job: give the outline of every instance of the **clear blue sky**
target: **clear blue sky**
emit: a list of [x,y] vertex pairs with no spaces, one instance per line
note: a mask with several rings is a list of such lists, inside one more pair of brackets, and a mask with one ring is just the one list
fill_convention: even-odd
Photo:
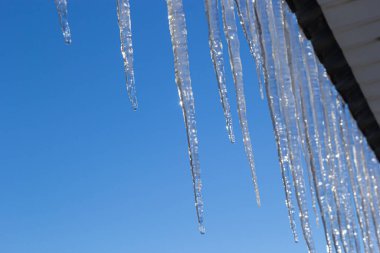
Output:
[[[246,43],[241,42],[245,75],[248,112],[262,199],[262,208],[256,207],[249,169],[242,145],[232,81],[229,74],[228,84],[237,141],[234,145],[229,143],[208,48],[206,19],[202,0],[184,0],[187,17],[192,78],[195,95],[200,145],[200,155],[204,189],[206,236],[199,235],[197,228],[184,126],[174,79],[172,54],[165,1],[131,0],[135,56],[135,70],[139,103],[139,111],[131,111],[125,88],[115,6],[114,1],[69,1],[69,16],[74,43],[67,47],[63,41],[53,0],[0,0],[0,47],[0,253],[194,253],[248,253],[307,252],[304,243],[294,244],[289,227],[272,127],[266,101],[260,101],[254,67]],[[316,238],[319,249],[325,250],[319,233]]]

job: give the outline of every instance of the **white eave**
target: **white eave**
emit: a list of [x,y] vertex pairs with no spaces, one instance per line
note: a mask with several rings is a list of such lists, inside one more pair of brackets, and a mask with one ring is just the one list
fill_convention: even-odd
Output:
[[323,12],[327,22],[344,54],[345,57],[352,70],[355,77],[379,125],[380,123],[380,0],[317,0]]

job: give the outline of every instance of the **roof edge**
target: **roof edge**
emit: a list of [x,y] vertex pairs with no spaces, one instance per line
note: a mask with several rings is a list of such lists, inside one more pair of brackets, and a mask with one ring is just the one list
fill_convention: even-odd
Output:
[[299,24],[305,35],[311,42],[318,58],[325,68],[332,82],[337,90],[340,94],[347,105],[359,128],[366,138],[369,145],[374,152],[379,162],[380,160],[380,128],[371,109],[370,108],[364,95],[345,57],[341,48],[336,40],[334,35],[327,22],[320,6],[316,0],[285,0],[290,8],[295,14]]

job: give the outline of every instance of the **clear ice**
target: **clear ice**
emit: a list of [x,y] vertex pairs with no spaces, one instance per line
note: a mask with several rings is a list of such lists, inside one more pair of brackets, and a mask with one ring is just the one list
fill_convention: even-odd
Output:
[[[257,31],[261,50],[263,53],[264,78],[266,81],[266,93],[268,97],[268,102],[272,120],[274,126],[274,130],[277,146],[282,179],[284,187],[286,200],[285,202],[288,209],[288,215],[291,228],[295,242],[298,242],[298,234],[296,229],[295,214],[295,209],[293,201],[293,190],[290,172],[293,165],[292,165],[289,152],[289,145],[284,121],[282,120],[283,114],[280,104],[279,96],[274,71],[274,64],[272,55],[272,51],[269,30],[265,28],[263,29],[261,24],[268,24],[267,16],[263,15],[266,8],[266,2],[260,2],[255,6],[256,20],[258,29]],[[262,22],[258,23],[259,18]]]
[[227,129],[230,141],[233,143],[235,142],[235,138],[233,130],[232,117],[227,95],[227,89],[226,82],[224,65],[223,48],[223,44],[221,39],[221,35],[219,18],[218,1],[216,0],[205,0],[205,5],[208,25],[209,31],[209,44],[211,56],[215,71],[222,105],[226,122],[226,129]]
[[308,206],[306,195],[306,186],[304,176],[302,150],[302,144],[300,126],[297,121],[300,119],[300,113],[297,107],[296,99],[293,93],[297,92],[294,88],[294,77],[290,70],[290,60],[288,56],[288,51],[289,45],[287,44],[284,20],[283,5],[278,1],[267,1],[266,12],[268,16],[268,27],[270,36],[272,43],[272,51],[274,56],[275,79],[276,77],[278,92],[280,96],[280,104],[283,111],[283,118],[287,131],[288,145],[290,157],[292,163],[291,172],[296,199],[298,207],[300,220],[304,237],[310,253],[315,251],[314,244],[310,226]]
[[122,57],[123,57],[126,81],[127,92],[132,105],[132,109],[136,110],[138,106],[135,87],[135,80],[133,64],[133,54],[132,35],[131,24],[130,9],[130,5],[129,0],[117,0],[117,11],[118,23],[120,31],[121,49]]
[[[244,90],[243,70],[240,54],[239,34],[235,14],[237,13],[243,33],[255,62],[261,96],[266,95],[272,120],[285,196],[285,200],[291,229],[295,242],[299,240],[297,224],[300,224],[303,237],[310,252],[317,252],[312,233],[311,217],[322,224],[325,236],[327,252],[348,253],[355,252],[380,253],[380,165],[359,129],[347,106],[336,90],[314,52],[311,42],[307,40],[298,25],[296,18],[284,0],[220,0],[221,11],[218,7],[218,0],[204,0],[209,31],[209,44],[212,62],[213,62],[227,129],[231,142],[235,141],[230,107],[227,96],[226,77],[224,66],[223,45],[220,19],[224,20],[223,25],[236,94],[239,120],[242,131],[244,146],[251,170],[257,201],[260,206],[260,199],[246,112],[246,101]],[[194,101],[190,76],[185,15],[182,0],[166,0],[168,11],[169,26],[174,55],[175,77],[186,129],[196,208],[200,232],[204,234],[203,215],[203,206]],[[120,30],[121,48],[124,61],[127,83],[127,88],[133,107],[137,108],[134,84],[132,39],[129,0],[117,0],[117,11]],[[66,44],[71,42],[70,31],[67,20],[67,0],[55,0]]]
[[59,17],[61,28],[64,38],[64,40],[66,44],[70,44],[71,42],[71,35],[70,28],[68,23],[67,12],[67,0],[54,0],[55,2]]
[[260,195],[257,180],[254,161],[253,151],[250,136],[247,117],[246,112],[246,104],[244,90],[243,73],[242,64],[240,56],[240,44],[237,29],[235,17],[234,2],[233,0],[222,0],[222,5],[223,21],[226,40],[227,40],[230,63],[231,69],[233,74],[233,78],[235,87],[239,118],[242,131],[244,147],[248,160],[251,171],[252,178],[255,191],[256,195],[256,201],[259,207],[261,204]]
[[[259,39],[257,43],[262,48],[261,52],[263,71],[269,105],[274,127],[285,191],[286,203],[288,208],[291,227],[295,235],[294,207],[291,195],[295,191],[301,227],[309,252],[316,252],[313,241],[309,219],[309,200],[317,218],[320,216],[325,234],[327,252],[380,252],[379,237],[379,163],[363,137],[343,100],[337,92],[317,58],[309,41],[304,37],[295,17],[290,11],[283,0],[250,0],[252,4],[252,12],[257,14],[255,30]],[[243,1],[235,0],[240,7],[241,23],[245,23]]]
[[199,226],[199,230],[202,234],[205,233],[205,228],[203,224],[203,203],[201,191],[202,187],[198,149],[198,143],[195,114],[195,108],[191,82],[189,63],[187,41],[187,33],[185,15],[182,0],[166,0],[168,12],[169,26],[174,56],[175,74],[175,78],[185,123],[187,134],[188,148],[192,175],[195,200],[195,204]]
[[264,92],[262,76],[263,70],[263,65],[262,54],[258,39],[257,24],[257,19],[254,6],[256,2],[253,0],[235,0],[239,17],[240,23],[242,27],[244,35],[248,43],[251,55],[252,55],[255,61],[256,67],[256,71],[258,79],[259,85],[259,89],[261,98],[264,99]]

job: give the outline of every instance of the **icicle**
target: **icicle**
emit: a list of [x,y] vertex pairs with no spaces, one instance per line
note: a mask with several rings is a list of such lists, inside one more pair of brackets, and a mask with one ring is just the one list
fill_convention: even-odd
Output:
[[291,160],[294,166],[292,172],[293,180],[296,193],[296,197],[300,213],[300,218],[304,237],[308,246],[309,252],[315,252],[314,244],[310,227],[306,196],[306,190],[303,175],[301,154],[299,148],[300,138],[298,134],[299,130],[296,121],[298,115],[291,86],[292,78],[289,68],[289,64],[287,56],[287,48],[283,27],[284,22],[283,21],[282,6],[281,2],[274,1],[275,6],[273,7],[271,1],[267,1],[267,12],[269,23],[269,28],[271,36],[272,48],[274,54],[275,66],[275,75],[278,83],[281,105],[284,111],[285,122],[287,129],[287,134],[290,145],[290,154]]
[[229,51],[231,69],[233,73],[233,77],[236,91],[239,118],[243,136],[243,140],[246,154],[248,159],[251,170],[252,178],[256,194],[256,200],[258,205],[260,206],[260,197],[258,185],[257,181],[256,176],[253,153],[250,137],[246,113],[246,105],[244,91],[244,87],[242,65],[240,57],[240,46],[237,31],[234,9],[234,4],[233,0],[222,0],[222,7],[223,19],[225,34],[227,40]]
[[344,115],[344,105],[342,100],[339,94],[334,90],[335,106],[336,113],[337,117],[339,140],[341,146],[340,151],[341,153],[339,157],[341,158],[343,164],[343,168],[340,172],[340,176],[341,188],[343,200],[344,212],[345,212],[348,235],[349,248],[352,252],[356,251],[359,247],[358,229],[357,228],[355,217],[357,217],[356,212],[357,212],[355,203],[353,198],[353,194],[351,186],[350,173],[350,167],[352,168],[353,164],[348,152],[349,147],[346,147],[346,140],[345,136],[347,135],[347,129],[345,128]]
[[[271,48],[270,36],[268,28],[268,21],[264,11],[258,11],[255,8],[255,14],[257,22],[257,35],[260,48],[263,53],[263,66],[266,89],[266,93],[268,97],[268,103],[274,128],[281,172],[285,193],[286,201],[285,201],[288,211],[288,216],[295,243],[298,242],[298,235],[296,229],[296,224],[294,216],[295,213],[292,194],[293,196],[290,174],[292,164],[291,164],[290,160],[288,139],[287,138],[285,128],[285,124],[282,119],[283,117],[278,94],[274,71],[274,65]],[[258,8],[262,5],[258,5]],[[267,7],[263,7],[264,10]]]
[[[319,211],[325,233],[328,252],[347,253],[363,251],[367,253],[380,252],[380,165],[344,102],[329,79],[324,68],[318,61],[311,44],[301,32],[294,14],[290,12],[284,0],[220,0],[222,4],[223,25],[236,92],[239,118],[243,136],[244,148],[249,162],[258,205],[261,204],[247,119],[242,66],[240,55],[240,44],[236,25],[234,5],[236,5],[240,22],[251,53],[255,61],[261,96],[265,95],[262,87],[264,82],[274,129],[290,225],[295,241],[298,241],[295,218],[295,200],[297,204],[303,235],[310,253],[315,253],[314,244],[310,225],[307,198],[310,192],[312,206],[318,220]],[[175,77],[186,129],[196,209],[200,232],[204,234],[203,215],[202,186],[201,182],[194,100],[191,83],[187,45],[187,32],[182,0],[166,0],[168,9],[168,18],[174,57]],[[230,141],[234,142],[232,119],[227,94],[218,7],[218,0],[204,0],[209,30],[209,44]],[[128,95],[135,110],[137,106],[133,65],[133,51],[129,0],[116,0],[118,20]],[[54,0],[56,5],[64,38],[67,44],[72,43],[67,17],[67,0]],[[304,168],[308,174],[304,176]]]
[[[355,148],[353,143],[352,138],[348,132],[349,127],[348,126],[348,122],[350,118],[344,108],[339,111],[340,123],[341,121],[340,128],[344,144],[345,156],[347,163],[348,174],[351,186],[351,189],[355,207],[355,212],[356,216],[363,238],[365,238],[364,216],[362,207],[359,201],[359,197],[360,191],[355,173],[358,170],[356,161],[355,161],[353,149]],[[354,234],[355,239],[356,243],[356,252],[360,252],[360,246],[358,242],[358,235]],[[368,247],[364,241],[365,251],[367,252],[369,251]],[[356,229],[355,223],[353,223],[354,228]],[[340,102],[341,104],[344,102]]]
[[130,7],[129,0],[117,0],[117,11],[118,21],[120,32],[121,47],[121,51],[124,62],[124,66],[126,78],[126,84],[128,95],[132,105],[132,107],[135,111],[138,108],[138,104],[136,96],[135,83],[134,71],[133,64],[133,54],[132,37],[131,24],[130,11]]
[[367,229],[366,229],[369,247],[371,252],[375,252],[374,245],[376,243],[378,248],[380,248],[379,244],[379,240],[377,232],[376,215],[374,212],[372,205],[373,205],[371,197],[369,177],[367,173],[367,164],[365,152],[365,142],[362,136],[356,128],[356,137],[357,141],[356,146],[358,153],[358,159],[360,163],[361,168],[358,174],[361,191],[361,196],[363,203],[365,220]]
[[336,126],[335,122],[336,118],[331,119],[330,111],[332,110],[329,98],[329,84],[324,81],[325,76],[321,76],[320,81],[321,99],[323,107],[323,111],[324,121],[326,125],[326,129],[325,142],[327,153],[327,160],[328,164],[327,171],[328,184],[329,188],[327,188],[328,192],[327,197],[331,200],[330,203],[335,213],[331,220],[332,224],[335,247],[338,252],[342,252],[342,248],[346,251],[346,241],[344,237],[343,228],[342,221],[344,221],[342,215],[340,198],[338,193],[339,187],[337,174],[340,169],[339,158],[338,159],[339,154],[336,146],[337,142],[335,136],[335,130]]
[[331,101],[330,114],[333,121],[333,129],[335,146],[334,151],[335,149],[336,158],[338,161],[338,167],[336,172],[337,192],[339,200],[338,211],[340,212],[341,224],[342,224],[341,233],[344,247],[346,252],[350,252],[354,249],[355,241],[355,237],[353,236],[357,231],[353,231],[354,227],[355,227],[352,220],[353,218],[352,213],[354,208],[352,207],[351,196],[348,190],[348,186],[347,167],[347,162],[344,149],[344,142],[342,139],[342,133],[339,127],[341,124],[339,114],[341,114],[338,97],[336,93],[331,93],[330,97]]
[[308,133],[307,133],[311,126],[308,125],[308,121],[305,111],[308,105],[305,105],[304,96],[302,90],[301,83],[305,83],[309,80],[303,76],[299,70],[302,68],[302,53],[298,53],[299,45],[297,39],[300,35],[292,29],[292,25],[293,17],[289,10],[285,8],[284,13],[284,20],[285,24],[284,29],[285,33],[285,37],[287,45],[287,56],[289,61],[289,65],[292,77],[292,87],[293,95],[295,99],[296,110],[298,116],[296,117],[297,123],[298,133],[301,138],[302,149],[305,157],[307,168],[308,181],[312,200],[312,206],[316,217],[316,221],[318,225],[318,214],[316,205],[315,189],[312,177],[312,166],[316,166],[313,163],[313,154],[311,151],[312,148],[310,142]]
[[252,55],[255,61],[257,78],[259,83],[260,97],[264,100],[264,93],[262,75],[263,77],[263,70],[262,53],[259,46],[257,34],[256,29],[257,31],[257,22],[256,17],[254,13],[254,7],[253,0],[235,0],[239,16],[241,26],[242,26],[244,34],[249,46],[251,55]]
[[[359,252],[361,248],[357,227],[359,223],[366,252],[374,252],[376,247],[380,249],[379,238],[380,233],[379,220],[380,214],[376,208],[380,204],[379,173],[379,165],[363,139],[362,135],[358,134],[359,143],[352,146],[359,146],[358,151],[354,152],[349,151],[347,132],[344,128],[346,118],[343,115],[344,105],[331,82],[324,76],[320,74],[321,67],[318,63],[310,42],[305,40],[299,32],[298,25],[288,12],[286,19],[281,21],[282,5],[275,1],[265,1],[268,6],[266,12],[261,9],[257,10],[258,2],[252,3],[235,0],[244,34],[249,42],[254,33],[249,33],[249,16],[257,12],[260,22],[268,18],[270,35],[265,42],[265,36],[259,37],[265,56],[264,67],[268,99],[271,111],[279,153],[280,163],[287,200],[291,192],[286,172],[288,168],[292,173],[305,238],[311,252],[313,252],[312,239],[308,217],[302,169],[306,162],[311,194],[317,198],[311,201],[315,210],[318,203],[325,232],[328,252]],[[286,25],[294,21],[290,34],[287,34]],[[293,226],[291,209],[288,210],[292,228]],[[271,66],[268,62],[273,61],[272,55],[275,61]],[[300,154],[300,142],[303,150]],[[256,26],[260,27],[260,23],[255,22]],[[297,36],[301,39],[297,43]],[[357,130],[356,125],[351,127]],[[275,102],[279,104],[278,109]],[[285,137],[283,141],[281,136]]]
[[336,251],[340,253],[340,247],[335,231],[337,231],[334,212],[332,206],[334,202],[330,197],[330,188],[329,190],[330,180],[326,168],[327,166],[325,158],[327,155],[325,147],[325,141],[326,137],[324,132],[325,124],[323,114],[323,110],[319,88],[318,71],[315,57],[314,57],[310,43],[306,41],[300,33],[295,31],[299,27],[294,18],[290,18],[289,10],[287,10],[289,23],[292,23],[291,30],[293,32],[291,35],[293,56],[297,65],[293,70],[299,78],[299,87],[301,94],[300,98],[302,105],[302,112],[304,116],[304,121],[306,134],[306,138],[312,165],[309,169],[311,171],[314,189],[311,189],[311,193],[315,192],[320,210],[324,229],[328,252],[332,252],[332,246],[334,245]]
[[377,210],[380,205],[378,197],[378,191],[377,193],[379,180],[375,172],[379,172],[379,165],[373,153],[363,139],[364,146],[363,144],[362,154],[364,158],[363,162],[365,162],[365,167],[362,168],[365,170],[367,181],[367,193],[369,197],[370,208],[371,212],[372,219],[372,223],[374,227],[374,232],[376,236],[376,240],[377,246],[380,250],[380,212]]
[[361,156],[362,146],[362,140],[358,130],[356,128],[355,123],[349,122],[350,127],[353,131],[353,144],[352,149],[353,153],[355,178],[354,179],[357,186],[358,191],[357,198],[360,204],[359,215],[362,215],[359,220],[362,232],[362,238],[364,246],[365,252],[374,252],[370,218],[368,206],[367,195],[365,191],[366,189],[366,183],[363,177],[363,157]]
[[193,182],[196,208],[200,232],[205,234],[205,229],[203,223],[203,204],[201,191],[202,185],[200,174],[200,167],[198,155],[198,142],[195,115],[195,107],[191,83],[187,44],[187,33],[185,17],[182,0],[167,0],[168,15],[169,25],[173,49],[175,69],[176,81],[185,123],[187,134],[188,145]]
[[224,114],[226,121],[226,128],[228,132],[230,141],[233,143],[235,142],[235,138],[233,130],[232,118],[229,104],[227,94],[227,89],[226,85],[224,65],[223,48],[221,37],[220,25],[218,15],[218,4],[217,0],[205,0],[205,4],[208,23],[209,33],[209,41],[210,51],[216,74],[218,85],[220,97],[223,108]]
[[64,38],[64,40],[66,44],[70,44],[71,42],[71,35],[70,28],[68,23],[67,14],[67,0],[55,0],[56,7],[58,12],[61,27]]
[[369,208],[371,216],[370,218],[372,226],[373,226],[374,240],[377,245],[377,246],[380,250],[380,246],[379,223],[378,218],[379,212],[376,210],[379,206],[374,203],[376,203],[376,199],[374,198],[375,194],[373,192],[374,187],[373,186],[373,181],[371,180],[371,176],[369,170],[369,165],[370,159],[368,159],[369,153],[369,152],[365,147],[367,146],[364,139],[362,139],[361,144],[362,142],[361,157],[363,164],[363,173],[365,181],[366,187],[366,193],[368,200]]
[[288,41],[288,54],[290,66],[293,74],[293,81],[294,93],[300,113],[298,121],[298,127],[301,131],[301,135],[303,140],[303,151],[307,165],[307,171],[310,189],[312,197],[313,208],[317,217],[317,201],[320,212],[324,229],[328,252],[333,252],[331,237],[331,229],[329,206],[328,199],[325,198],[326,191],[324,187],[326,180],[323,175],[325,165],[322,158],[324,155],[323,150],[320,145],[320,128],[323,123],[323,119],[314,110],[318,108],[311,105],[318,96],[310,87],[318,86],[318,80],[312,80],[310,73],[309,67],[313,66],[312,62],[304,65],[304,55],[302,51],[301,36],[298,31],[298,25],[293,15],[285,8],[285,25],[286,37]]
[[[344,119],[342,112],[344,106],[331,83],[326,77],[320,75],[320,68],[310,42],[304,39],[293,16],[288,12],[283,20],[283,8],[287,8],[282,1],[251,1],[235,0],[245,36],[249,42],[251,53],[254,45],[259,45],[261,49],[261,54],[265,55],[263,67],[265,75],[268,99],[274,126],[287,201],[291,226],[294,229],[293,211],[288,204],[291,192],[287,170],[292,173],[304,236],[311,252],[315,251],[312,240],[305,194],[306,190],[302,169],[306,161],[310,190],[312,197],[314,211],[318,204],[325,232],[328,252],[356,252],[360,251],[359,235],[357,231],[357,221],[364,233],[362,233],[366,252],[373,252],[374,248],[373,241],[378,242],[380,229],[378,221],[380,214],[375,209],[379,204],[379,167],[375,157],[373,162],[367,150],[367,145],[360,143],[362,147],[358,151],[361,158],[361,171],[359,176],[362,193],[363,208],[357,210],[359,200],[357,192],[350,188],[358,189],[353,179],[355,171],[349,167],[358,167],[352,160],[354,155],[348,151],[346,130],[343,129]],[[261,36],[257,32],[261,24],[269,23],[269,35],[264,31]],[[252,43],[255,33],[258,37],[259,43]],[[269,5],[265,9],[256,7],[265,4]],[[256,22],[250,21],[250,17],[256,17]],[[298,43],[296,37],[301,38]]]

